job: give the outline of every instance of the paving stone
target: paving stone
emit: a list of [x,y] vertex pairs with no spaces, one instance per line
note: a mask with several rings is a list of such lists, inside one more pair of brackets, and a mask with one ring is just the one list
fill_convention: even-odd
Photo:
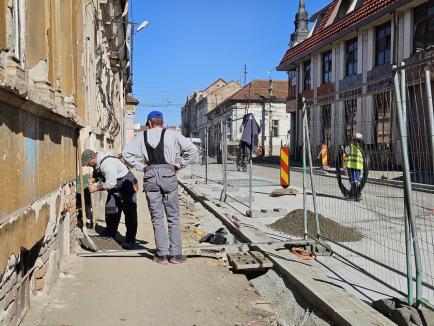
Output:
[[228,253],[228,260],[232,267],[236,270],[242,270],[246,271],[257,270],[265,270],[273,267],[273,263],[261,253],[257,251],[252,251],[248,252],[244,252]]

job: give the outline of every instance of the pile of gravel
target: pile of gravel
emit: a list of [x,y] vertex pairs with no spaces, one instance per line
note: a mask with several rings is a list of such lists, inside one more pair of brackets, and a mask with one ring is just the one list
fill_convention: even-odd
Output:
[[[363,235],[353,228],[347,227],[335,221],[318,214],[321,234],[334,241],[341,242],[353,242],[363,240]],[[304,212],[302,208],[291,212],[284,217],[278,220],[272,224],[268,225],[271,229],[290,235],[301,237],[304,235]],[[307,210],[308,226],[308,233],[312,235],[316,234],[316,225],[314,212]]]

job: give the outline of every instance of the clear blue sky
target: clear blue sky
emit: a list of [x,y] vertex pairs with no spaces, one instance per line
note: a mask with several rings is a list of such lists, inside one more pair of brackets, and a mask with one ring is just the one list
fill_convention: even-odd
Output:
[[[148,27],[134,35],[134,78],[133,95],[139,99],[141,103],[137,109],[136,123],[144,123],[149,112],[153,110],[161,110],[165,116],[166,124],[177,125],[181,123],[180,110],[188,95],[195,90],[202,90],[219,77],[227,81],[243,79],[243,66],[247,63],[247,82],[253,79],[268,79],[268,71],[278,64],[288,46],[289,37],[295,27],[293,23],[299,0],[130,0],[132,20],[140,24],[144,19],[149,21]],[[306,6],[309,15],[324,7],[331,0],[306,0]],[[272,71],[272,79],[287,79],[286,73]],[[167,107],[149,107],[149,105],[160,105],[169,102],[182,105]]]

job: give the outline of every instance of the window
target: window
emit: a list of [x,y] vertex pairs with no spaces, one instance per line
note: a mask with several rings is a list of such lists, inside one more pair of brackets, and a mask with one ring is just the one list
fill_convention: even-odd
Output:
[[357,103],[357,99],[352,99],[344,102],[345,104],[345,119],[346,127],[345,132],[346,142],[349,142],[351,139],[356,127],[356,123]]
[[346,42],[346,76],[349,76],[357,74],[358,54],[358,42],[357,37],[355,38],[350,40]]
[[327,145],[327,147],[329,147],[331,143],[331,104],[327,104],[322,106],[321,105],[322,121],[323,130],[322,137],[322,143]]
[[13,0],[12,5],[9,9],[8,15],[11,22],[10,26],[11,30],[9,34],[9,43],[11,48],[11,52],[14,56],[16,60],[21,62],[22,65],[24,65],[23,59],[24,59],[25,33],[24,34],[25,15],[24,0]]
[[296,70],[289,70],[288,73],[288,83],[289,81],[288,90],[288,98],[291,98],[296,96]]
[[390,63],[391,57],[391,21],[381,25],[376,28],[376,46],[375,50],[376,60],[376,66],[385,64]]
[[306,61],[304,64],[304,88],[302,89],[306,90],[311,89],[311,63],[310,61]]
[[272,137],[279,137],[279,120],[272,120]]
[[323,53],[322,62],[322,81],[323,83],[327,83],[331,82],[332,78],[332,52],[330,51]]
[[414,11],[414,36],[413,51],[414,53],[422,51],[429,50],[434,48],[434,0],[431,0],[426,3],[415,8]]
[[390,145],[391,128],[392,96],[392,92],[383,92],[385,93],[376,94],[374,97],[374,101],[375,119],[376,123],[375,128],[376,129],[375,142],[378,145]]

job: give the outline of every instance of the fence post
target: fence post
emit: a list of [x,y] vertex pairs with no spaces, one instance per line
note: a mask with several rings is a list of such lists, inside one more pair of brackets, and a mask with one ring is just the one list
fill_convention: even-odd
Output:
[[[411,203],[412,194],[411,183],[410,169],[408,153],[407,134],[403,109],[404,107],[403,102],[407,101],[402,98],[406,98],[405,85],[401,85],[402,89],[404,89],[404,94],[400,94],[398,70],[396,66],[394,66],[395,70],[394,80],[397,103],[397,109],[402,150],[404,183],[404,200],[406,217],[409,221],[408,222],[411,233],[411,238],[406,239],[406,249],[411,249],[411,244],[413,244],[415,262],[416,272],[416,300],[419,304],[422,300],[422,270],[419,245],[417,236],[417,232],[413,209]],[[410,305],[413,302],[411,281],[412,279],[412,274],[406,276],[408,280],[410,277],[410,286],[408,290],[408,301]],[[407,266],[407,273],[411,272],[411,261],[409,266],[407,262]],[[407,254],[407,261],[410,259],[410,251]],[[404,64],[402,64],[402,69],[405,69]],[[405,83],[405,79],[402,79],[402,83]]]
[[250,210],[249,214],[250,218],[253,218],[253,194],[252,190],[253,184],[253,172],[252,167],[253,167],[252,163],[252,159],[253,151],[252,152],[253,142],[250,148],[249,163],[249,210]]
[[432,166],[433,171],[434,169],[434,127],[433,106],[433,102],[432,93],[431,82],[430,71],[427,66],[425,72],[425,81],[427,94],[428,108],[428,112],[430,125],[431,139],[431,150]]
[[303,212],[304,222],[304,227],[305,239],[307,239],[308,229],[307,211],[306,200],[306,169],[306,144],[305,146],[306,140],[305,126],[304,121],[306,112],[305,109],[304,97],[303,99],[302,120],[302,154],[303,176],[303,206],[304,214]]
[[206,128],[205,131],[205,183],[208,184],[208,128]]
[[220,197],[220,201],[224,201],[226,200],[227,186],[227,147],[226,138],[227,134],[226,125],[226,121],[225,119],[222,123],[222,136],[221,140],[222,146],[222,162],[223,182],[223,189]]
[[313,199],[314,213],[316,225],[317,233],[318,238],[320,235],[320,227],[317,209],[316,193],[315,189],[314,180],[313,165],[312,161],[311,148],[310,140],[308,122],[307,123],[306,105],[304,101],[303,109],[305,113],[304,114],[305,136],[307,148],[306,149],[308,154],[309,166],[311,184],[311,188]]

